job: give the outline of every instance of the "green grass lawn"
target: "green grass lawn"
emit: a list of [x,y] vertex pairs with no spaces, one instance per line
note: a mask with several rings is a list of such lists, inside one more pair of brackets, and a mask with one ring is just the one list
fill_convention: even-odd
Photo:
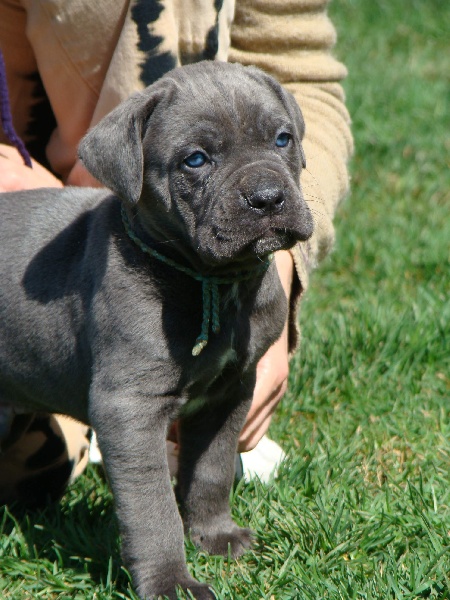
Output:
[[[365,599],[450,599],[450,262],[450,119],[450,3],[445,0],[335,0],[329,8],[340,33],[337,54],[348,64],[350,75],[345,85],[354,125],[356,153],[352,166],[352,194],[338,213],[336,250],[314,275],[301,310],[302,346],[292,365],[289,391],[274,421],[270,434],[288,450],[290,459],[271,488],[255,483],[238,487],[232,503],[236,521],[250,525],[256,533],[255,549],[236,562],[209,556],[186,545],[192,574],[215,585],[220,600]],[[135,599],[127,573],[122,569],[111,496],[99,472],[92,468],[67,493],[61,504],[36,514],[16,516],[0,511],[0,599]]]

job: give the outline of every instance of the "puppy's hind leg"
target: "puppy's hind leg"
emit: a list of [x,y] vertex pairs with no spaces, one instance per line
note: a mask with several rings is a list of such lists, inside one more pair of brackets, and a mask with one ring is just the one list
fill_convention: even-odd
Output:
[[186,532],[189,532],[194,543],[212,554],[228,555],[229,547],[233,557],[238,557],[250,546],[252,537],[249,529],[238,527],[231,518],[229,496],[234,478],[234,469],[238,438],[251,403],[254,381],[254,377],[249,377],[246,383],[239,382],[235,389],[227,389],[227,398],[219,403],[211,403],[192,416],[182,419],[179,425],[180,454],[177,493]]

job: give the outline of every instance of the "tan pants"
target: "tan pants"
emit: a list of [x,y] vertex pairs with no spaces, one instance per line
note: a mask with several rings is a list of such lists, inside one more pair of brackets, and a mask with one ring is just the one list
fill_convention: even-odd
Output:
[[67,485],[83,472],[88,462],[89,454],[89,427],[61,415],[36,414],[17,416],[13,423],[11,434],[3,446],[0,455],[0,505],[14,501],[18,501],[28,506],[40,506],[48,500],[58,500],[63,494]]

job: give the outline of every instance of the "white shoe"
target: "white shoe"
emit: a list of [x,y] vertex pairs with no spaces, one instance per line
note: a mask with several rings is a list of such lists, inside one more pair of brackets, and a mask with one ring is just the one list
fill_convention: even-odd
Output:
[[95,432],[91,429],[91,436],[89,450],[89,462],[96,464],[102,464],[102,458],[98,444]]
[[266,484],[271,478],[276,476],[280,464],[286,458],[286,454],[278,444],[264,435],[255,448],[248,452],[240,453],[244,480],[249,481],[256,478]]

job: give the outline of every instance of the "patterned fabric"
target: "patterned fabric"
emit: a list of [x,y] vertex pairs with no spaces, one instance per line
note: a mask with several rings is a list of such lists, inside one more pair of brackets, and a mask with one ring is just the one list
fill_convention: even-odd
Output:
[[[307,169],[303,171],[301,183],[316,222],[315,234],[309,242],[297,246],[292,252],[298,276],[294,283],[291,300],[290,349],[295,349],[298,338],[296,313],[299,295],[307,287],[309,271],[331,250],[334,238],[332,221],[336,207],[348,189],[347,163],[352,151],[352,139],[340,81],[346,74],[345,67],[332,56],[331,51],[336,39],[335,32],[326,12],[327,0],[150,0],[0,0],[0,45],[5,59],[15,130],[25,141],[32,156],[71,184],[80,183],[80,165],[77,161],[76,149],[84,133],[131,93],[150,84],[172,67],[204,59],[226,60],[256,65],[272,74],[294,94],[302,110],[306,125],[305,149]],[[14,421],[12,431],[16,430],[16,441],[0,454],[0,498],[58,496],[65,485],[85,465],[86,427],[76,424],[67,430],[59,417],[37,415],[28,423]],[[0,131],[0,142],[6,142]]]
[[89,428],[66,417],[58,415],[36,414],[32,415],[17,415],[13,421],[10,434],[0,446],[0,505],[16,500],[29,507],[36,507],[60,498],[68,484],[84,470],[88,461],[89,437]]

